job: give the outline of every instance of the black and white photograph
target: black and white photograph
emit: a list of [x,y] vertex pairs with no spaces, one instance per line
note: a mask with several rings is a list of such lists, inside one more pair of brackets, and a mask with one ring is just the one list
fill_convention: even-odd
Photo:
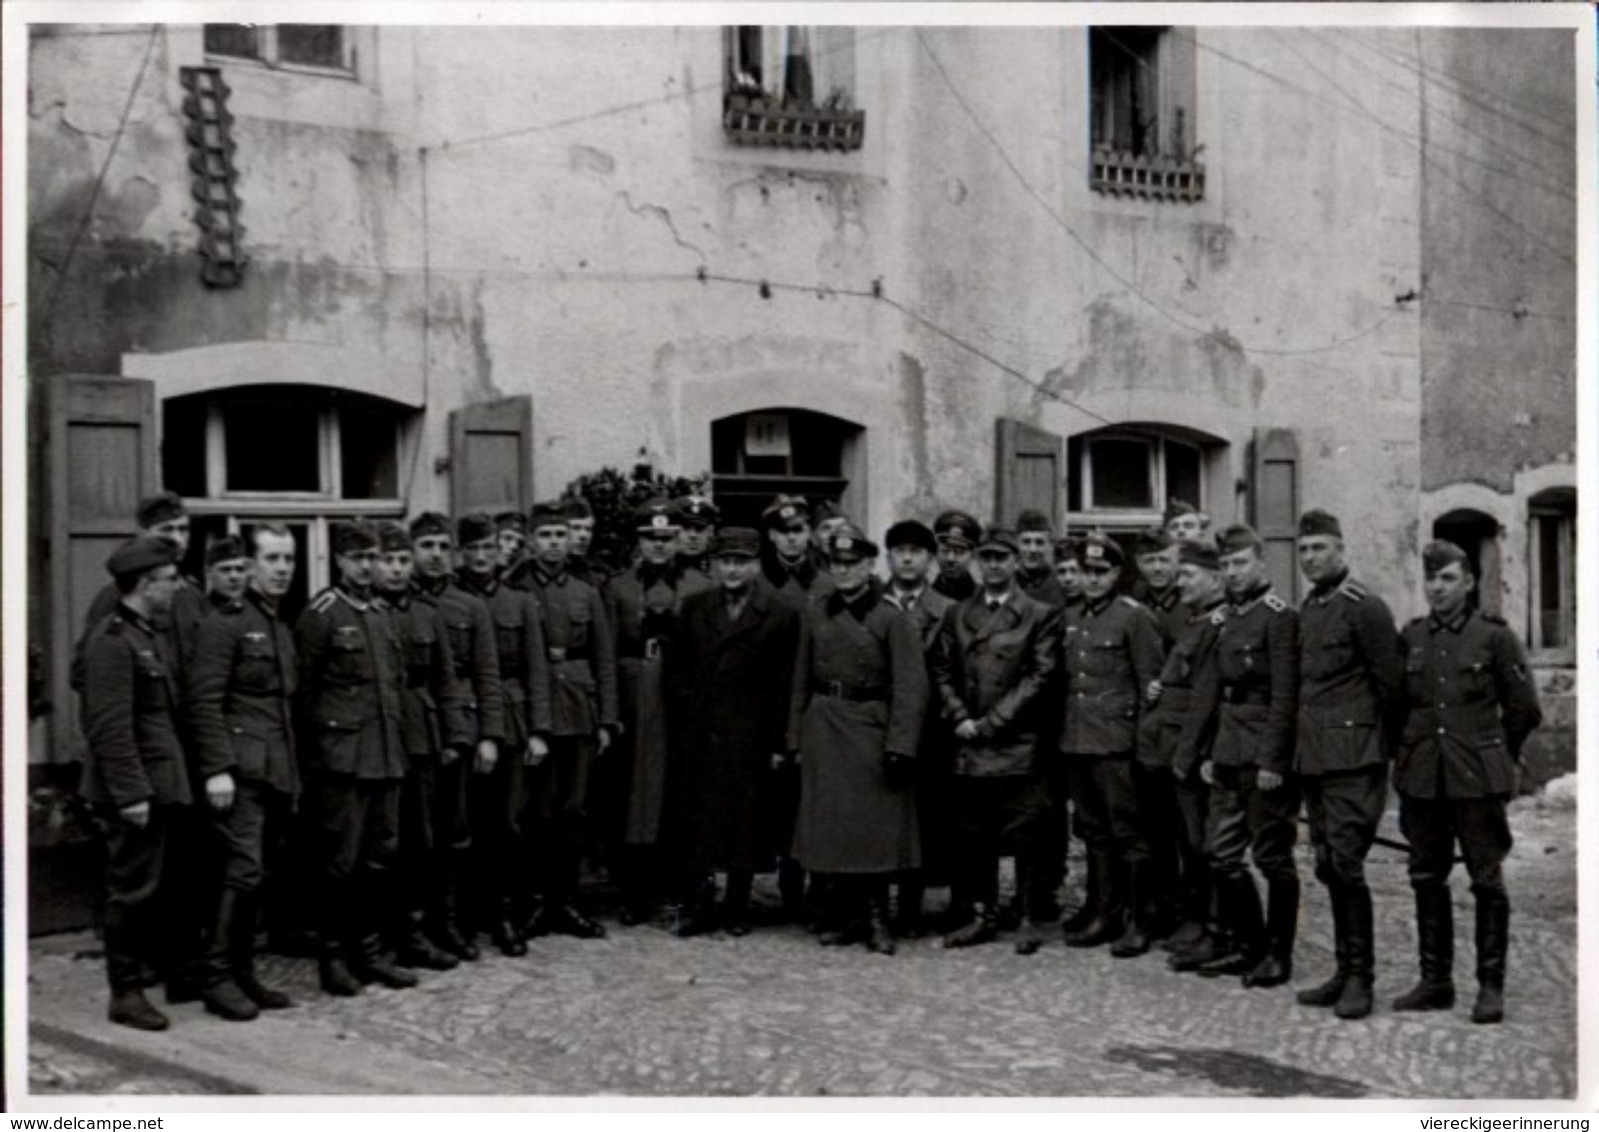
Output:
[[15,1111],[260,1111],[384,1097],[429,1107],[811,1103],[1104,1105],[1589,1111],[1598,1095],[1579,1054],[1578,844],[1579,587],[1578,450],[1592,435],[1595,19],[1591,5],[903,4],[568,5],[84,4],[5,4],[5,1105]]

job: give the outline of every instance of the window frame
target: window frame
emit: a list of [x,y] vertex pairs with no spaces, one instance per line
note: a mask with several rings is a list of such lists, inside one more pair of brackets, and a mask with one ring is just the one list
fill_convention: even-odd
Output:
[[[1090,189],[1102,195],[1124,195],[1188,203],[1204,200],[1205,166],[1194,157],[1200,151],[1196,127],[1197,95],[1195,29],[1166,26],[1095,25],[1088,28],[1088,137]],[[1114,75],[1095,67],[1096,44],[1106,40],[1115,51],[1130,57],[1137,67],[1153,70],[1154,121],[1141,152],[1117,147],[1115,138],[1102,139],[1099,135],[1107,104],[1114,110],[1115,100],[1111,97]],[[1119,30],[1149,39],[1152,63],[1116,39]],[[1129,88],[1136,91],[1141,85],[1134,80]]]
[[[864,145],[866,113],[859,105],[861,89],[854,27],[804,24],[796,25],[723,25],[721,40],[723,80],[722,137],[735,146],[770,147],[798,150],[859,151]],[[813,85],[809,100],[790,93],[790,76],[785,73],[779,86],[767,72],[767,33],[776,30],[788,37],[798,28],[807,32],[807,49],[804,55]],[[816,88],[823,30],[849,34],[850,65],[847,85],[839,84],[847,96],[847,104],[828,106],[831,91],[819,94]],[[753,85],[738,82],[740,74],[756,75],[749,67],[743,31],[749,28],[759,29],[759,80]]]
[[[1069,527],[1090,526],[1119,529],[1140,528],[1162,524],[1169,495],[1167,469],[1167,445],[1178,445],[1196,453],[1198,469],[1198,499],[1189,501],[1201,511],[1209,513],[1206,502],[1206,469],[1208,453],[1205,445],[1158,430],[1119,429],[1112,428],[1068,438],[1068,475],[1076,478],[1080,509],[1066,511],[1065,521]],[[1095,508],[1093,492],[1092,445],[1101,440],[1124,442],[1135,441],[1147,446],[1149,484],[1153,506],[1149,508]],[[1074,444],[1077,449],[1077,464],[1071,467],[1070,450]]]
[[[1576,664],[1576,599],[1577,569],[1576,516],[1574,507],[1569,510],[1557,504],[1533,503],[1528,507],[1528,629],[1527,638],[1529,658],[1545,665],[1567,666]],[[1562,644],[1547,644],[1544,635],[1543,612],[1543,524],[1556,523],[1556,572],[1560,598],[1557,608]]]
[[[343,62],[337,67],[282,59],[278,24],[245,24],[255,30],[258,54],[254,56],[226,54],[203,47],[207,63],[255,65],[270,70],[349,80],[359,80],[358,65],[359,55],[351,26],[338,24],[320,25],[338,28],[340,36],[340,52]],[[202,47],[204,42],[202,28]]]

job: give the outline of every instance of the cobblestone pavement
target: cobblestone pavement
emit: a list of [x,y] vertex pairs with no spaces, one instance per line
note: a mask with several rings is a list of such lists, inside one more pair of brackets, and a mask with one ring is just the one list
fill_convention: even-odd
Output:
[[[267,973],[295,993],[301,1005],[246,1025],[221,1022],[194,1005],[171,1008],[175,1026],[163,1034],[140,1034],[105,1023],[101,962],[74,954],[93,940],[36,940],[31,952],[31,1088],[34,1093],[198,1092],[784,1096],[1116,1096],[1380,1098],[1562,1098],[1576,1088],[1575,826],[1572,808],[1523,802],[1516,807],[1517,847],[1507,868],[1514,906],[1506,1023],[1474,1027],[1467,1018],[1474,989],[1470,897],[1456,880],[1460,1004],[1451,1014],[1394,1015],[1387,1004],[1415,979],[1412,906],[1399,852],[1375,849],[1371,869],[1378,913],[1378,1013],[1355,1024],[1295,1004],[1290,987],[1264,991],[1167,972],[1161,955],[1116,961],[1103,949],[1069,952],[1056,940],[1032,958],[1016,956],[1007,941],[956,953],[916,940],[889,959],[857,949],[824,949],[798,928],[770,928],[743,938],[672,939],[657,927],[615,928],[604,941],[537,939],[526,958],[487,957],[402,992],[375,989],[354,1000],[337,1000],[318,994],[310,961],[268,956]],[[1330,916],[1301,847],[1305,894],[1295,984],[1318,982],[1331,970]]]

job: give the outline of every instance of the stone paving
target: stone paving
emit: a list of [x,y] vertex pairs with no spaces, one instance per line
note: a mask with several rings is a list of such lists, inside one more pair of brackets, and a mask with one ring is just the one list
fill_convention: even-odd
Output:
[[[1460,1005],[1450,1014],[1394,1015],[1387,1003],[1414,980],[1414,927],[1400,853],[1375,849],[1371,869],[1378,914],[1378,1014],[1355,1024],[1295,1004],[1290,988],[1263,991],[1167,972],[1161,955],[1116,961],[1103,949],[1069,952],[1055,940],[1035,957],[1017,957],[1007,941],[954,953],[917,940],[889,959],[856,948],[824,949],[798,928],[769,928],[743,938],[672,939],[657,927],[615,928],[607,940],[536,939],[525,959],[489,957],[400,992],[375,989],[354,1000],[337,1000],[318,994],[310,961],[268,956],[267,972],[294,992],[302,1005],[243,1026],[208,1017],[197,1005],[172,1008],[174,1027],[162,1035],[139,1034],[105,1023],[101,964],[60,941],[36,941],[31,954],[31,1088],[34,1093],[209,1092],[575,1095],[1107,1097],[1564,1098],[1576,1089],[1575,811],[1523,802],[1516,809],[1517,846],[1508,869],[1514,905],[1506,1023],[1474,1027],[1467,1018],[1474,989],[1470,906],[1462,878],[1456,880]],[[1330,917],[1301,848],[1306,888],[1295,983],[1315,983],[1331,970]]]

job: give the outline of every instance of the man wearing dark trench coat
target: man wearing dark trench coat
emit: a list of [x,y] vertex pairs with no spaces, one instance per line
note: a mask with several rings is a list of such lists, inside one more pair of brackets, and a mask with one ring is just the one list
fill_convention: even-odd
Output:
[[888,880],[892,874],[919,867],[921,861],[913,768],[930,691],[920,634],[911,620],[884,599],[871,573],[879,548],[852,525],[844,525],[827,538],[828,568],[835,585],[827,597],[811,603],[804,613],[795,668],[788,746],[800,754],[801,790],[793,854],[811,874],[832,876],[819,942],[832,946],[862,939],[871,951],[891,955],[896,949],[887,922]]
[[799,629],[799,609],[759,578],[760,535],[750,528],[725,528],[712,551],[718,586],[684,598],[671,663],[664,671],[671,734],[665,833],[678,874],[671,930],[682,937],[712,928],[714,887],[705,883],[716,869],[729,872],[723,922],[732,935],[748,932],[747,904],[753,873],[771,866],[769,838],[761,826],[762,804],[773,785],[774,765],[784,751],[792,672]]

